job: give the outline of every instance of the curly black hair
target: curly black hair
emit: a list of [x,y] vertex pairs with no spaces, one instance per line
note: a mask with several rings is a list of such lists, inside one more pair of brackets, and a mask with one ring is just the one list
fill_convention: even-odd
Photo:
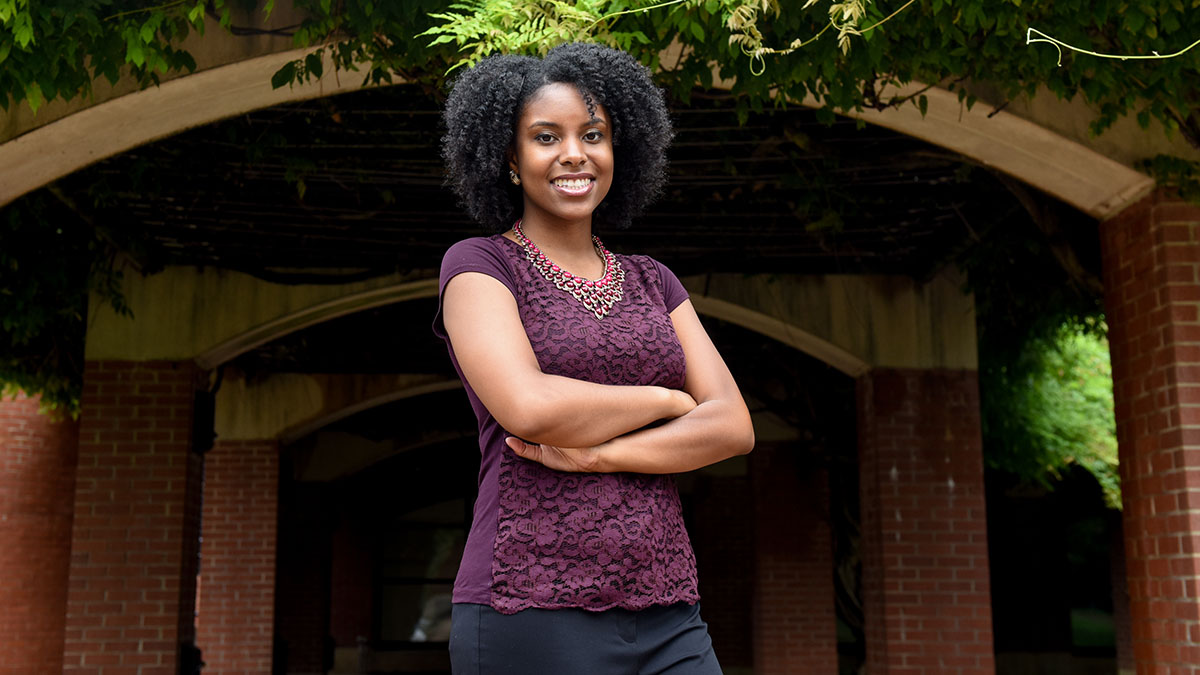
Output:
[[651,82],[650,71],[625,52],[595,44],[574,43],[557,46],[541,59],[526,56],[500,55],[487,58],[457,78],[453,84],[444,113],[446,132],[442,140],[442,154],[447,167],[448,182],[472,218],[491,231],[504,231],[520,216],[523,205],[521,189],[510,182],[508,160],[516,125],[524,105],[540,87],[553,83],[574,84],[591,108],[593,100],[607,109],[613,129],[614,175],[610,192],[593,213],[593,225],[626,228],[660,193],[666,181],[666,150],[673,132],[662,91]]

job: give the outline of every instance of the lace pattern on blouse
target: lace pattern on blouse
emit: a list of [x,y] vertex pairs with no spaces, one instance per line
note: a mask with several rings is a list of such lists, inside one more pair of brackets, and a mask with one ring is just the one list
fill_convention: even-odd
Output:
[[[511,613],[527,608],[642,609],[650,606],[698,600],[694,555],[683,521],[677,489],[671,476],[632,474],[574,474],[555,471],[506,451],[502,456],[498,476],[499,511],[492,566],[491,604],[498,612]],[[521,318],[543,372],[606,384],[683,386],[685,359],[665,306],[656,269],[648,257],[626,257],[625,297],[604,319],[598,319],[564,292],[548,284],[521,256],[519,245],[505,239],[518,289]]]

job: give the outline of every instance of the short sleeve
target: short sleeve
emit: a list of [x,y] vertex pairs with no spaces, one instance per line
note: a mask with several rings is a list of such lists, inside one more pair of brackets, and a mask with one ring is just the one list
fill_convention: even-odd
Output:
[[433,332],[442,339],[447,339],[443,322],[442,303],[446,286],[453,277],[465,272],[479,272],[497,279],[516,297],[516,285],[511,266],[494,242],[488,238],[477,237],[458,242],[449,248],[443,258],[439,277],[438,306],[433,323]]
[[689,298],[689,294],[675,274],[663,264],[652,258],[650,259],[658,273],[665,304],[668,313],[672,312],[683,302]]

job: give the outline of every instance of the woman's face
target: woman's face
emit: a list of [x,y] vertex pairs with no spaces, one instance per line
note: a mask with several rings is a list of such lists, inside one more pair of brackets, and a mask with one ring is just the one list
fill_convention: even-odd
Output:
[[544,85],[526,103],[517,124],[510,166],[519,175],[524,196],[523,219],[528,222],[560,224],[590,220],[592,213],[605,197],[612,184],[613,156],[610,119],[602,106],[594,104],[594,118],[577,88],[564,82]]

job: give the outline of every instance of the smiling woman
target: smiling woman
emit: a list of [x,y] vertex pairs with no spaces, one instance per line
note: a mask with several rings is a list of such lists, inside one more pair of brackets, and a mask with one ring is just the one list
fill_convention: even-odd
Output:
[[[588,219],[607,195],[612,184],[613,152],[607,112],[593,102],[589,105],[576,87],[561,82],[544,85],[526,104],[517,125],[509,167],[519,180],[523,180],[523,224],[525,230],[534,232],[571,222]],[[592,255],[588,262],[596,263]]]
[[450,653],[455,673],[721,673],[699,612],[695,561],[671,476],[750,451],[754,439],[750,418],[737,385],[704,331],[679,280],[664,265],[646,256],[613,255],[595,233],[603,226],[625,227],[662,188],[671,130],[661,92],[650,82],[648,72],[625,53],[594,45],[564,45],[542,59],[512,56],[488,58],[457,80],[447,104],[444,152],[451,183],[472,217],[500,234],[459,241],[443,258],[435,333],[444,338],[479,422],[482,460],[473,522],[455,584]]

